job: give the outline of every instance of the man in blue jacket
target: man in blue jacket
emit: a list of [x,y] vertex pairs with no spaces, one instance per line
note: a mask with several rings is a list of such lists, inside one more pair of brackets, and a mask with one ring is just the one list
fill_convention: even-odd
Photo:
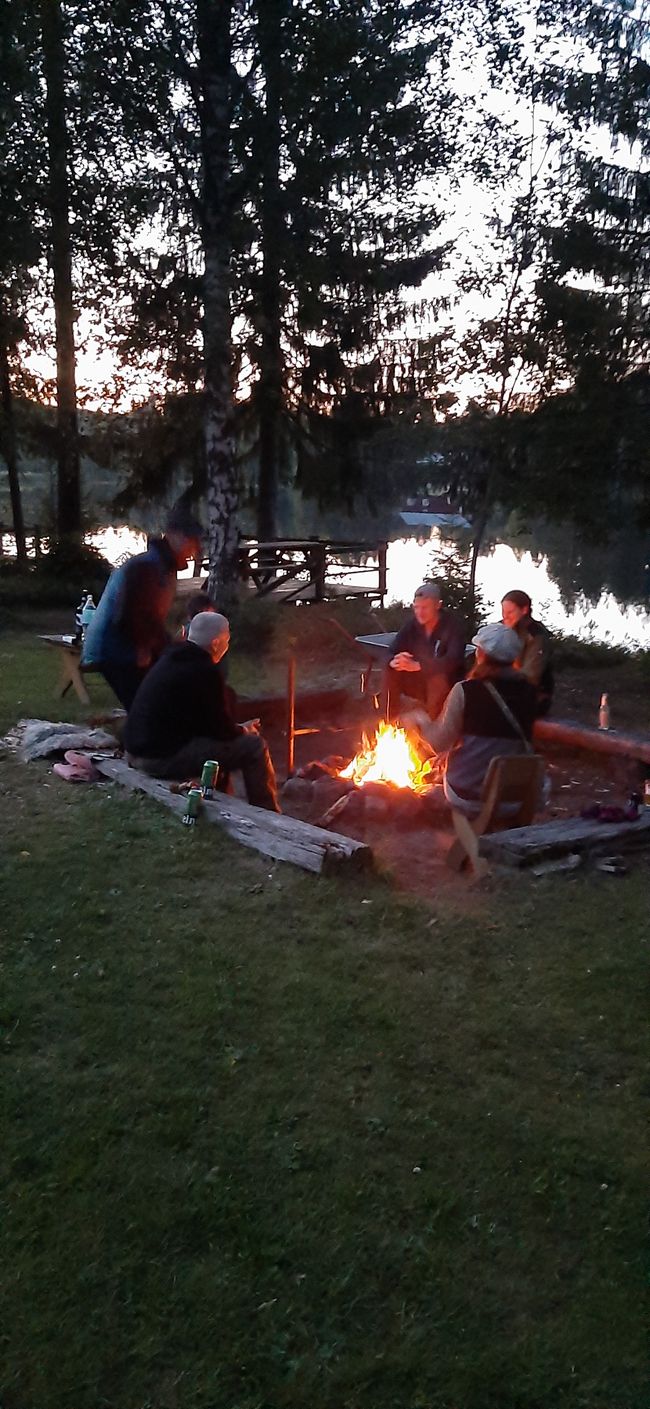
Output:
[[462,626],[456,617],[442,606],[442,592],[434,582],[425,582],[415,592],[412,618],[397,632],[386,674],[386,685],[388,700],[388,716],[393,719],[399,713],[402,694],[422,702],[431,718],[437,717],[451,688],[464,674],[465,635]]
[[83,651],[83,664],[93,664],[100,670],[125,709],[129,710],[137,690],[148,670],[159,657],[170,640],[165,624],[176,593],[177,572],[201,555],[201,525],[182,510],[174,510],[169,516],[163,537],[151,539],[146,552],[133,557],[113,572],[87,630]]

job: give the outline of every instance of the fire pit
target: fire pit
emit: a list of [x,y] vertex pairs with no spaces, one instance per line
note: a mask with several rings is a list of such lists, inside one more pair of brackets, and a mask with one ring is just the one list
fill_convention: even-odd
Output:
[[283,800],[298,804],[301,811],[307,810],[311,818],[323,827],[393,820],[415,826],[428,821],[432,792],[440,778],[440,762],[420,740],[410,736],[401,726],[382,720],[371,734],[363,734],[360,748],[348,764],[344,758],[335,755],[306,765],[284,785]]

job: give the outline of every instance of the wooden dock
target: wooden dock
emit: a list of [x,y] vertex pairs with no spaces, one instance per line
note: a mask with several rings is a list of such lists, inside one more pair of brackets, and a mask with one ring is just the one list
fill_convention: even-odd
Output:
[[288,538],[263,541],[243,539],[238,550],[240,578],[257,598],[273,595],[285,602],[319,602],[342,598],[362,597],[382,604],[386,591],[386,569],[387,545],[386,541],[374,542]]

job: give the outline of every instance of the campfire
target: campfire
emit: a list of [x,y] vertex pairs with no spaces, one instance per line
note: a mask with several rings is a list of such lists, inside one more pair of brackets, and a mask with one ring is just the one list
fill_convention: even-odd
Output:
[[362,747],[347,767],[338,773],[341,778],[350,780],[359,788],[371,783],[420,792],[431,785],[431,761],[422,759],[410,741],[406,732],[402,727],[382,720],[371,740],[365,733],[362,738]]
[[439,780],[440,766],[436,756],[423,757],[422,743],[400,726],[382,719],[371,734],[362,734],[361,747],[349,763],[338,755],[307,764],[285,784],[282,797],[294,807],[297,803],[303,814],[324,827],[350,823],[363,828],[367,822],[389,823],[392,819],[400,825],[418,825],[427,820],[429,800],[434,786]]

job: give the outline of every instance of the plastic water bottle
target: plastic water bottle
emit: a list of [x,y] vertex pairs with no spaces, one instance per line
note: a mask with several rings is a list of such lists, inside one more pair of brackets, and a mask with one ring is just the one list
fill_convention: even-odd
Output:
[[84,640],[88,626],[96,609],[96,607],[91,593],[87,593],[85,603],[81,615],[82,640]]
[[600,702],[598,722],[600,730],[610,730],[610,713],[609,702],[607,693],[602,693]]
[[85,606],[88,595],[88,590],[84,588],[81,593],[81,597],[75,613],[75,639],[77,643],[81,642],[83,633],[82,620],[83,611]]

